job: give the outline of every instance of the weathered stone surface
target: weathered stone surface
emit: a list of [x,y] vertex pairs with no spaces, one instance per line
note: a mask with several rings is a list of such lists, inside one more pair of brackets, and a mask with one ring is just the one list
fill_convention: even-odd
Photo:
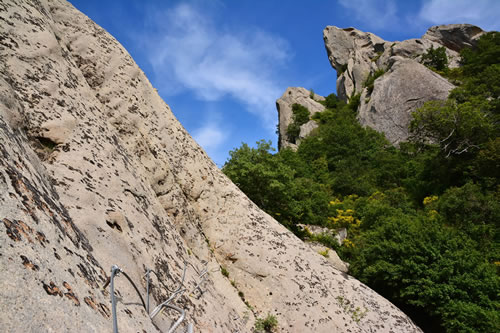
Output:
[[434,26],[428,29],[426,33],[422,37],[423,40],[428,40],[436,42],[454,51],[458,52],[465,47],[472,47],[480,36],[484,34],[484,31],[479,27],[469,24],[452,24],[448,25],[444,25]]
[[[388,42],[371,33],[363,32],[353,28],[342,29],[332,26],[326,27],[324,31],[324,41],[331,65],[337,70],[337,93],[340,98],[347,102],[353,94],[362,94],[362,102],[359,109],[359,120],[363,124],[385,133],[393,144],[407,139],[410,114],[425,101],[436,99],[446,99],[449,91],[453,86],[444,79],[419,65],[422,55],[432,47],[437,48],[445,45],[450,67],[458,67],[459,51],[464,47],[473,45],[475,41],[484,32],[478,27],[466,24],[457,24],[431,27],[421,39],[412,39],[400,42]],[[383,76],[375,81],[374,88],[372,95],[364,86],[367,78],[378,70],[388,71]],[[391,70],[392,64],[398,64],[398,70]],[[416,72],[412,73],[412,67]],[[403,77],[402,73],[408,76]]]
[[287,135],[287,127],[291,124],[293,119],[292,106],[294,104],[299,104],[305,107],[307,107],[310,112],[311,116],[315,113],[323,111],[325,107],[317,101],[323,101],[324,97],[314,94],[314,98],[311,98],[311,92],[305,88],[299,87],[289,87],[281,97],[276,102],[278,113],[278,118],[279,122],[278,126],[279,132],[279,138],[278,143],[279,149],[289,147],[295,150],[301,139],[302,139],[309,135],[311,131],[315,129],[317,125],[315,121],[311,120],[301,126],[299,137],[295,143],[289,141]]
[[370,73],[375,71],[377,67],[373,60],[381,53],[385,51],[388,47],[388,42],[373,34],[368,32],[363,32],[353,28],[348,28],[342,29],[332,26],[327,26],[323,31],[325,45],[331,65],[337,70],[337,95],[346,102],[355,92],[360,92],[363,88],[363,84]]
[[[104,332],[112,330],[110,294],[101,288],[109,276],[111,265],[116,264],[125,270],[145,293],[145,268],[154,268],[166,284],[172,288],[181,278],[184,260],[188,262],[185,285],[190,292],[198,281],[198,272],[205,267],[210,272],[200,291],[185,294],[174,303],[186,310],[186,320],[177,332],[185,331],[187,322],[194,324],[194,332],[251,332],[256,315],[276,314],[281,332],[421,332],[409,318],[386,300],[358,281],[339,271],[254,204],[227,179],[181,126],[130,56],[115,39],[63,0],[14,0],[0,4],[0,219],[0,285],[0,321],[5,332]],[[176,316],[165,311],[156,328],[143,309],[134,290],[122,276],[115,281],[119,297],[118,320],[121,332],[165,331]],[[152,304],[156,304],[167,297],[168,292],[153,278]],[[220,265],[229,271],[229,279],[221,274]],[[238,291],[254,309],[247,308]],[[357,307],[364,315],[353,315]]]
[[343,262],[335,251],[326,247],[319,243],[313,242],[307,242],[306,244],[314,251],[317,253],[322,255],[325,259],[328,262],[334,267],[340,271],[346,273],[348,272],[349,265],[345,262]]
[[408,125],[411,120],[411,113],[422,106],[425,101],[446,99],[450,90],[455,87],[439,75],[416,61],[401,57],[392,57],[391,60],[395,62],[386,73],[377,79],[371,94],[365,88],[361,96],[361,102],[358,112],[358,119],[362,125],[367,126],[384,133],[386,137],[391,143],[396,144],[408,137]]

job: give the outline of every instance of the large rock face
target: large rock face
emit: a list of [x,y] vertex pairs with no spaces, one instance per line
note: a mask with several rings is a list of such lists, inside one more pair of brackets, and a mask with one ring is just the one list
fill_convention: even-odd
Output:
[[[188,291],[173,303],[186,310],[186,319],[177,332],[186,331],[186,323],[194,324],[194,332],[251,332],[256,316],[276,315],[281,332],[415,332],[420,331],[402,312],[362,283],[339,271],[257,207],[226,178],[178,122],[129,55],[115,39],[63,0],[13,0],[0,3],[0,285],[0,323],[4,332],[108,332],[112,328],[109,291],[100,289],[109,277],[111,265],[117,264],[135,281],[141,293],[145,293],[145,268],[153,268],[170,289],[180,281],[184,262],[188,262],[185,283]],[[152,322],[142,307],[136,293],[123,276],[116,278],[118,300],[118,323],[121,332],[165,332],[177,315],[167,311]],[[169,293],[154,277],[153,281],[152,306],[165,299]],[[194,288],[204,267],[209,273],[200,290]],[[229,278],[220,273],[220,265],[228,269]]]
[[[412,39],[400,42],[388,42],[371,33],[363,32],[353,28],[342,29],[332,26],[326,27],[324,31],[324,41],[331,64],[337,71],[337,91],[340,98],[347,101],[355,94],[361,94],[361,103],[358,110],[360,122],[386,134],[387,138],[395,144],[407,139],[408,135],[407,129],[412,112],[426,101],[446,99],[449,92],[454,86],[446,80],[420,64],[421,56],[432,47],[437,48],[445,45],[450,67],[458,66],[459,52],[463,47],[472,46],[483,33],[480,28],[466,24],[431,27],[421,39]],[[373,75],[377,70],[385,70],[385,74],[375,80],[373,93],[364,86],[369,75]]]
[[431,100],[445,100],[454,86],[443,78],[416,61],[398,56],[394,56],[389,60],[394,62],[388,71],[377,80],[371,93],[365,88],[362,93],[360,106],[358,110],[358,118],[361,124],[383,132],[389,141],[396,144],[409,137],[408,126],[411,120],[411,113],[422,106],[424,102]]
[[290,147],[296,149],[301,140],[311,133],[317,126],[316,122],[313,120],[301,125],[299,137],[293,143],[289,139],[287,133],[288,126],[293,122],[293,115],[292,108],[293,104],[299,104],[307,108],[312,116],[314,113],[321,112],[326,108],[319,101],[324,101],[324,97],[316,94],[312,96],[310,91],[301,87],[289,87],[284,93],[276,102],[278,114],[278,128],[279,136],[278,143],[279,149]]

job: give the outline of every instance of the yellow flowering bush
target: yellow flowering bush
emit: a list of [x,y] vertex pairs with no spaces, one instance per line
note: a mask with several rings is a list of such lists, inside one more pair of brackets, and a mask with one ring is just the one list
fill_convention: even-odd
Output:
[[428,206],[429,204],[433,204],[432,203],[437,201],[438,200],[438,196],[429,196],[424,198],[423,203],[424,206]]
[[439,214],[436,210],[432,209],[428,211],[428,215],[431,220],[435,220],[439,215]]
[[352,241],[347,238],[343,240],[343,245],[347,248],[353,248],[355,245]]
[[336,209],[336,216],[334,217],[328,217],[329,225],[332,228],[356,228],[360,226],[361,222],[360,220],[354,217],[354,210],[350,209],[342,210],[344,209]]

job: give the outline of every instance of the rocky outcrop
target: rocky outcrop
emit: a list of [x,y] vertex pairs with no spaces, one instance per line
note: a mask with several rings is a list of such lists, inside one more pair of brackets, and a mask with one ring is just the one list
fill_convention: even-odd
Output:
[[408,126],[411,120],[411,113],[422,106],[424,102],[432,100],[445,100],[454,86],[445,79],[416,61],[398,56],[390,58],[393,63],[385,74],[377,79],[372,92],[364,88],[361,95],[361,102],[358,112],[358,118],[360,123],[384,133],[386,137],[391,143],[396,144],[409,137]]
[[[334,268],[326,259],[311,249],[254,204],[227,179],[183,128],[123,47],[100,27],[63,0],[14,0],[0,3],[0,268],[0,319],[3,331],[106,332],[112,328],[109,290],[102,288],[110,276],[110,265],[118,265],[131,277],[143,295],[146,291],[144,275],[147,268],[155,269],[163,284],[171,288],[180,282],[185,262],[189,263],[184,284],[188,291],[173,303],[186,311],[186,319],[177,331],[185,331],[187,322],[194,325],[194,332],[251,332],[256,316],[276,315],[281,332],[421,332],[410,319],[389,302],[358,281]],[[145,312],[135,291],[122,275],[115,280],[118,302],[118,325],[122,332],[165,332],[177,316],[166,311],[153,322]],[[153,276],[152,307],[170,295],[167,289]],[[205,281],[197,288],[203,269],[208,271]]]
[[[458,67],[459,52],[463,47],[472,46],[483,32],[480,28],[469,24],[437,26],[430,28],[421,39],[412,39],[400,42],[388,42],[369,32],[363,32],[353,28],[342,29],[332,26],[325,27],[324,36],[325,45],[331,65],[337,70],[337,93],[340,98],[347,102],[354,94],[361,94],[361,103],[358,110],[361,123],[384,133],[391,143],[395,144],[407,139],[408,135],[407,129],[412,112],[426,101],[446,99],[453,85],[429,69],[420,64],[421,56],[432,47],[437,48],[445,45],[450,67]],[[383,75],[374,81],[373,89],[369,89],[364,85],[370,75],[374,75],[378,71],[386,71]]]
[[310,134],[317,126],[315,121],[311,120],[301,126],[299,136],[293,143],[289,139],[287,133],[288,126],[293,122],[293,115],[292,108],[293,104],[299,104],[307,108],[312,116],[314,113],[321,112],[326,108],[319,102],[326,100],[322,96],[315,94],[312,97],[310,91],[301,87],[289,87],[284,93],[276,102],[278,113],[278,133],[279,131],[278,145],[279,149],[290,147],[296,149],[301,140]]
[[480,36],[484,34],[484,31],[480,28],[476,26],[468,24],[452,24],[448,25],[434,26],[429,28],[422,38],[428,40],[441,44],[451,50],[458,52],[465,47],[472,47]]

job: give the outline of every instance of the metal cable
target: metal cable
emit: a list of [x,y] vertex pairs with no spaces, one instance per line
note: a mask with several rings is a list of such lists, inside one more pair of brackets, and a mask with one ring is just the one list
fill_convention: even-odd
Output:
[[[111,266],[111,275],[110,277],[103,287],[103,290],[110,283],[110,287],[112,308],[113,332],[118,333],[117,315],[116,306],[116,296],[114,292],[114,279],[118,274],[122,273],[132,285],[140,298],[143,306],[150,317],[152,319],[166,307],[174,310],[180,313],[181,315],[176,322],[172,325],[168,331],[168,333],[173,333],[178,326],[185,320],[185,311],[182,309],[169,303],[179,296],[186,292],[187,288],[183,288],[188,262],[184,260],[184,267],[181,280],[176,289],[172,291],[162,282],[157,273],[153,270],[147,270],[145,276],[146,276],[147,302],[146,304],[139,290],[131,278],[120,268],[116,265]],[[168,299],[159,305],[149,314],[149,307],[150,275],[151,271],[155,274],[158,280],[171,294]],[[199,274],[197,269],[195,268],[196,273],[198,273],[201,280],[196,284],[191,293],[198,289],[201,291],[200,285],[205,281],[208,276],[208,271],[205,267]],[[187,330],[188,333],[193,333],[193,325],[188,323]]]
[[111,299],[112,305],[112,311],[113,327],[113,331],[114,333],[118,333],[117,319],[116,310],[116,300],[114,292],[114,279],[115,275],[119,273],[121,271],[119,267],[115,265],[113,265],[111,269],[110,284]]
[[113,327],[113,331],[114,333],[118,333],[117,315],[116,310],[116,297],[114,291],[114,279],[119,273],[123,273],[123,274],[132,285],[139,296],[141,300],[143,306],[146,310],[146,306],[142,296],[140,292],[135,284],[129,276],[121,269],[116,265],[113,265],[111,269],[110,283],[110,287],[112,307]]
[[139,290],[135,284],[129,276],[122,270],[123,275],[125,276],[132,285],[139,296],[141,300],[143,306],[145,310],[147,309],[143,298]]
[[177,327],[181,324],[185,317],[185,311],[182,309],[178,307],[173,305],[168,304],[164,306],[167,307],[179,312],[181,315],[176,322],[172,325],[168,331],[168,333],[173,333]]
[[185,288],[183,289],[178,290],[171,295],[167,300],[160,304],[151,312],[150,317],[152,320],[160,311],[165,306],[166,306],[175,298],[180,294],[182,295],[186,290]]

